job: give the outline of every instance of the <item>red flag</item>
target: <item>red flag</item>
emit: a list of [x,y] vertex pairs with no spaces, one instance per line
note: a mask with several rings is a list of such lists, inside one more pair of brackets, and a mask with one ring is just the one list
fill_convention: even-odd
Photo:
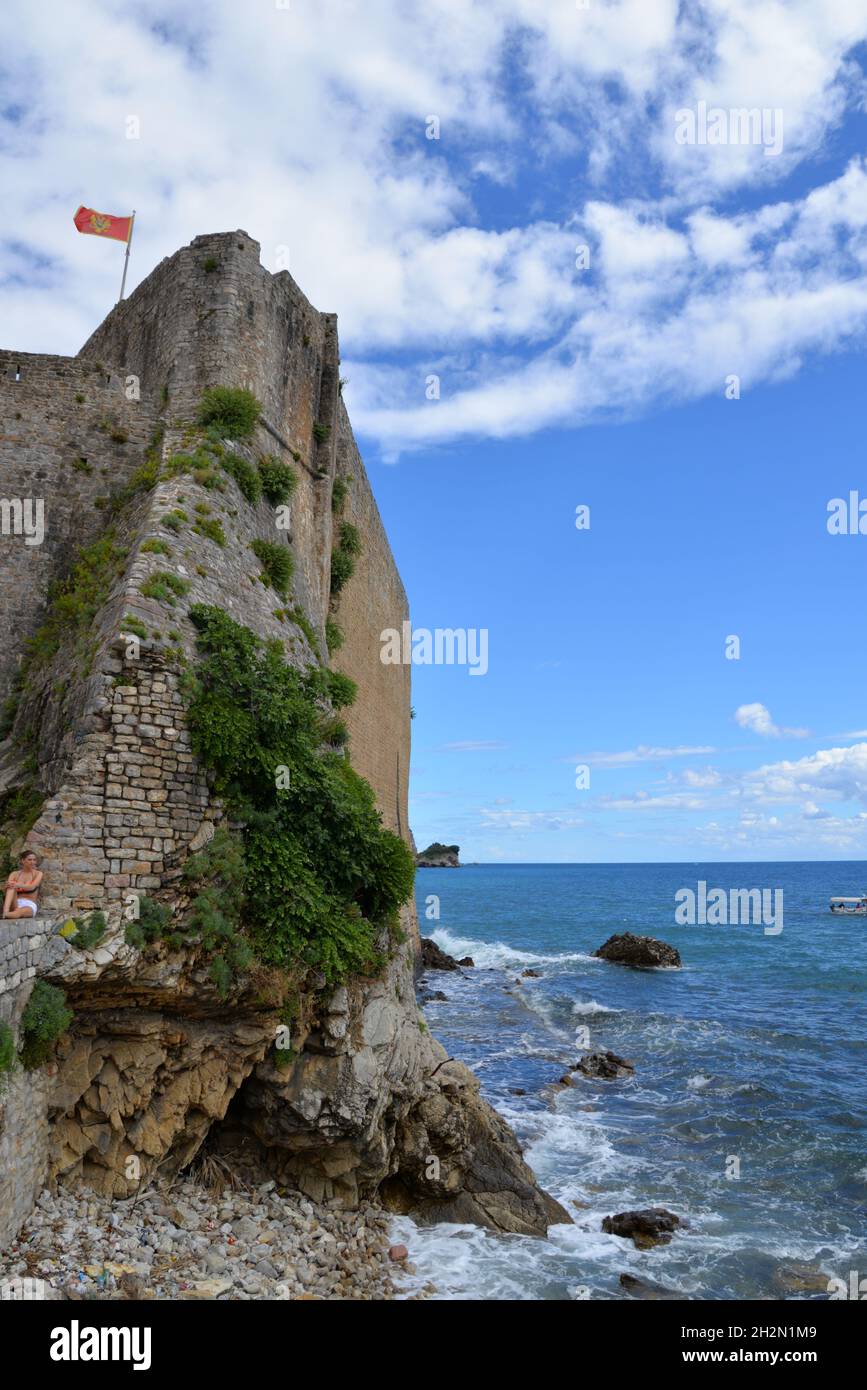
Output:
[[80,233],[96,235],[129,243],[132,229],[133,218],[102,214],[81,205],[74,216],[74,224]]

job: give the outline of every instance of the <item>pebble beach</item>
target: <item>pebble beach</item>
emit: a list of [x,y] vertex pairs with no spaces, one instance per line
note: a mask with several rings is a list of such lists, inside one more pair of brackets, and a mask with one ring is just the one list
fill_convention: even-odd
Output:
[[404,1249],[389,1242],[390,1217],[372,1204],[351,1212],[313,1203],[297,1193],[281,1193],[271,1181],[250,1190],[227,1190],[218,1195],[189,1176],[148,1190],[126,1202],[63,1190],[42,1193],[28,1220],[0,1259],[0,1297],[21,1298],[21,1281],[27,1281],[25,1296],[79,1299],[188,1300],[382,1300],[425,1297],[434,1287],[421,1288]]

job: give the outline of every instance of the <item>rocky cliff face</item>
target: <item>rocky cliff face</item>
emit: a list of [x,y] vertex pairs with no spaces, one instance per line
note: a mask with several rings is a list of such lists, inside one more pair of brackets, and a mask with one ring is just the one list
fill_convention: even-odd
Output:
[[[256,966],[219,988],[201,940],[155,940],[141,949],[127,941],[129,919],[145,896],[178,915],[189,901],[183,866],[227,824],[226,808],[192,749],[183,679],[197,650],[190,605],[209,604],[281,648],[298,670],[328,660],[329,568],[341,517],[360,535],[362,554],[336,613],[347,638],[332,664],[355,681],[359,696],[347,716],[353,765],[373,786],[384,825],[409,840],[406,805],[409,746],[409,671],[379,662],[379,633],[407,617],[406,601],[340,397],[334,317],[316,314],[287,275],[269,276],[245,233],[200,238],[163,264],[96,332],[79,360],[52,359],[62,382],[91,381],[90,392],[63,390],[63,421],[45,424],[45,360],[19,355],[0,383],[5,419],[17,422],[1,441],[22,497],[44,496],[48,538],[76,491],[82,538],[95,545],[58,615],[57,588],[75,562],[68,546],[23,547],[21,535],[1,538],[0,570],[17,584],[12,647],[4,647],[0,688],[12,691],[0,753],[0,815],[11,850],[26,842],[40,853],[46,877],[43,915],[35,922],[5,923],[0,938],[0,1015],[16,1036],[34,980],[62,989],[75,1016],[46,1067],[0,1076],[0,1239],[12,1235],[47,1177],[126,1197],[154,1174],[182,1170],[206,1144],[244,1172],[272,1175],[316,1198],[338,1198],[346,1207],[376,1194],[393,1209],[538,1234],[567,1214],[538,1189],[507,1126],[479,1097],[476,1079],[430,1038],[415,1001],[418,931],[412,904],[378,943],[388,962],[378,973],[329,988],[315,973],[302,979],[287,1032],[285,972]],[[234,472],[267,456],[291,462],[299,479],[286,528],[278,529],[273,505],[234,486],[218,490],[205,469],[170,467],[188,440],[202,391],[219,383],[255,391],[263,410],[252,439],[232,448]],[[295,566],[292,592],[280,599],[263,579],[251,545],[289,546]],[[108,929],[95,948],[81,949],[56,934],[65,917],[106,912]],[[115,469],[91,451],[89,472],[70,457],[90,431],[123,455]],[[25,639],[36,634],[36,653],[21,667]]]

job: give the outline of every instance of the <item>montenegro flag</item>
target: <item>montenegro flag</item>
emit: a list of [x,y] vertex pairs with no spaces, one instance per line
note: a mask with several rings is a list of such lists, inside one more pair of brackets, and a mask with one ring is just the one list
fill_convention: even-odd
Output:
[[80,233],[96,235],[129,243],[132,229],[133,217],[121,217],[99,213],[81,205],[74,216],[74,224]]

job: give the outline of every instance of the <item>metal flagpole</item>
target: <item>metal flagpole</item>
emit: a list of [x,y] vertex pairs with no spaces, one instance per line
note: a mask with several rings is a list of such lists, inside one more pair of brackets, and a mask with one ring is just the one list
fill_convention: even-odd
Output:
[[130,227],[125,256],[123,274],[118,304],[123,301],[130,253],[130,247],[134,228],[135,210],[133,210],[130,222]]

